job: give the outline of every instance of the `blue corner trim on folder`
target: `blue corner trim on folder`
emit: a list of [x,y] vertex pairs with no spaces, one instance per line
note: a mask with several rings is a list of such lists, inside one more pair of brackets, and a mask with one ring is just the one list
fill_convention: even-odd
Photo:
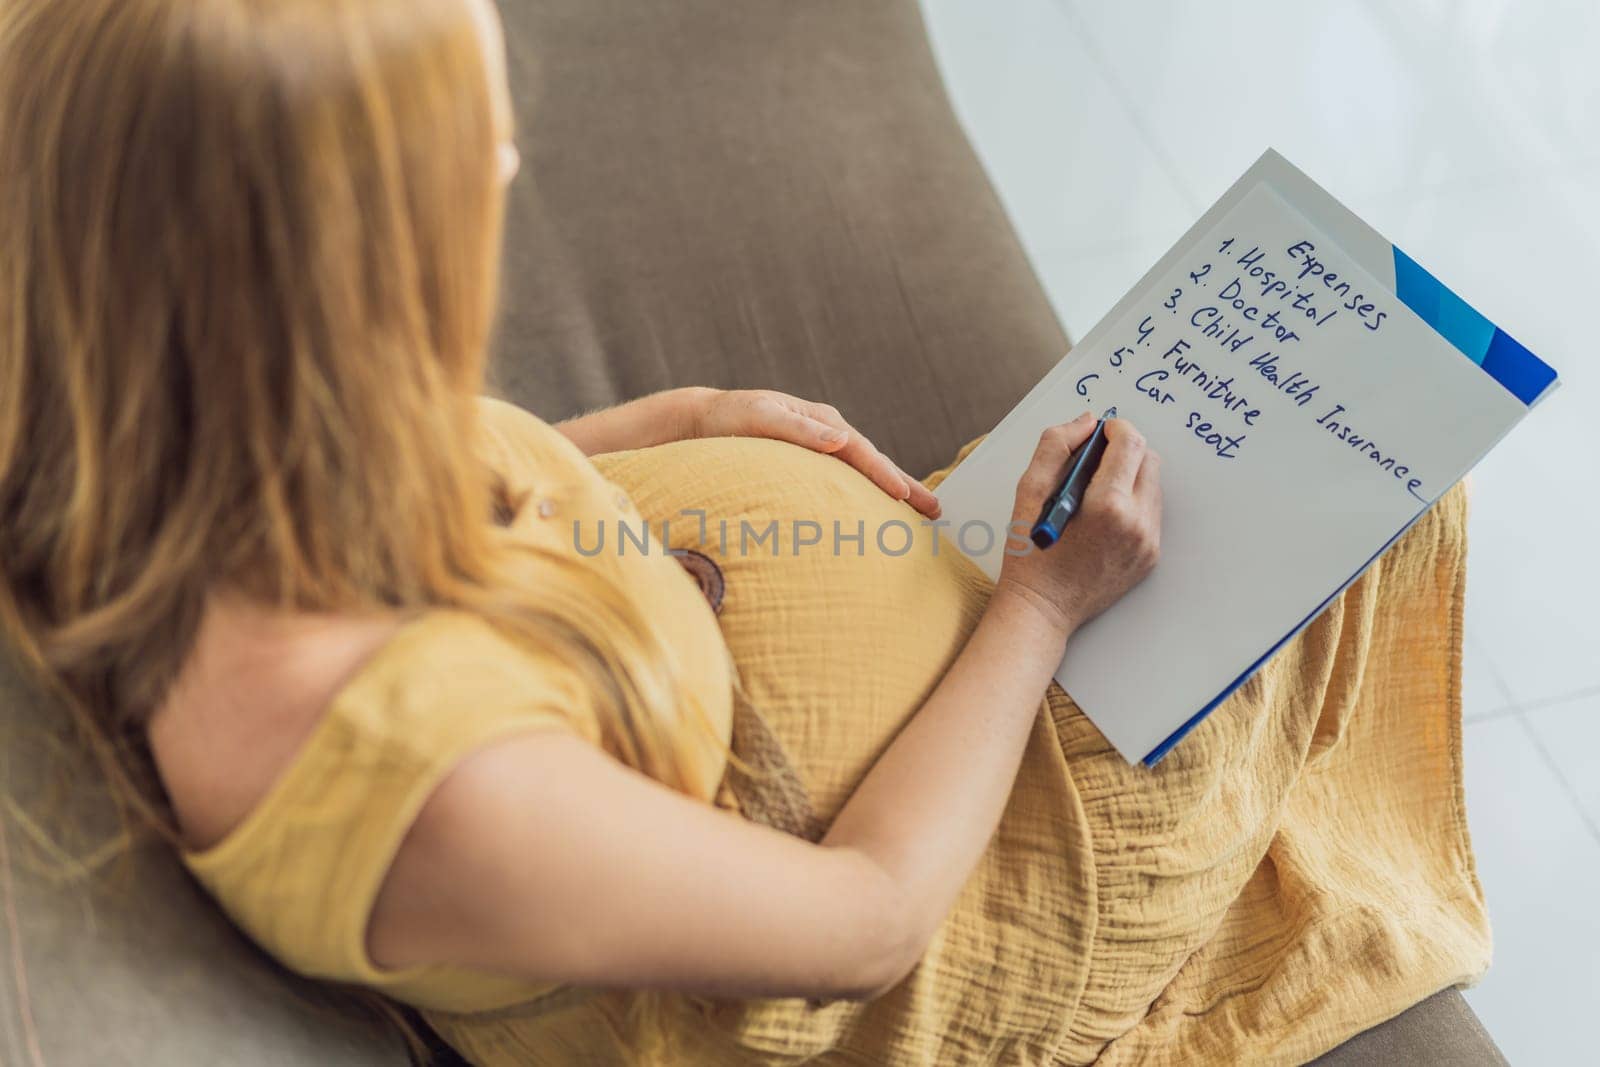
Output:
[[1393,249],[1395,265],[1396,295],[1422,319],[1455,347],[1475,363],[1481,364],[1497,328],[1397,247]]
[[1556,379],[1556,372],[1503,331],[1496,329],[1482,364],[1483,368],[1521,401],[1530,405]]
[[1394,246],[1395,290],[1399,299],[1443,337],[1525,404],[1531,404],[1556,378],[1555,371],[1479,313],[1398,248]]
[[1430,509],[1439,498],[1420,510],[1344,583],[1228,685],[1208,704],[1153,749],[1141,762],[1145,767],[1153,767],[1162,759],[1196,726],[1270,659],[1280,649],[1319,615]]

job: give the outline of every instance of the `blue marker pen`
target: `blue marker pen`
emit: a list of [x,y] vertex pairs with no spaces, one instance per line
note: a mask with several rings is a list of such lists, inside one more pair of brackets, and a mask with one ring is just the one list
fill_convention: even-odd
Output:
[[1116,417],[1116,409],[1112,406],[1100,417],[1089,439],[1077,452],[1060,487],[1045,501],[1039,517],[1031,530],[1030,539],[1039,549],[1047,549],[1058,541],[1068,521],[1076,514],[1085,492],[1099,465],[1107,445],[1105,427],[1108,420]]

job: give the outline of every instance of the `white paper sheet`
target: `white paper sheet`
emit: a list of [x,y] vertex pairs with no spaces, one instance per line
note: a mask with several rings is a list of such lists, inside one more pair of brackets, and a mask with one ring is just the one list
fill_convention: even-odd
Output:
[[[948,537],[993,576],[999,572],[1015,486],[1044,427],[1115,405],[1163,456],[1163,556],[1154,573],[1114,607],[1076,632],[1055,677],[1128,760],[1142,760],[1233,688],[1311,619],[1526,414],[1530,407],[1403,304],[1393,290],[1392,246],[1274,153],[1267,153],[1021,403],[939,489]],[[1074,551],[1071,526],[1054,552]]]

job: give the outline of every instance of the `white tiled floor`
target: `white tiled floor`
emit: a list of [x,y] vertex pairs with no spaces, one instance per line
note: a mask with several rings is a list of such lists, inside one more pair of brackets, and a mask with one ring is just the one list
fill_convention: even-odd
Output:
[[1474,471],[1465,690],[1467,790],[1476,850],[1496,932],[1496,964],[1468,998],[1514,1064],[1568,1063],[1591,1057],[1593,1017],[1600,1008],[1600,498],[1600,421],[1585,406],[1600,401],[1600,341],[1590,326],[1600,293],[1600,8],[1586,0],[1382,0],[1334,5],[1164,0],[923,0],[934,44],[957,106],[1069,331],[1080,336],[1266,146],[1274,146],[1562,373],[1563,387]]

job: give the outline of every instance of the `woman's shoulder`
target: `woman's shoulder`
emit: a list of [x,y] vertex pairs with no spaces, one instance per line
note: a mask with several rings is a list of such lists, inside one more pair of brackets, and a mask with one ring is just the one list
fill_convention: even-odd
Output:
[[562,474],[586,470],[589,465],[581,450],[552,425],[516,404],[489,396],[482,396],[477,399],[479,415],[479,449],[486,463],[509,477],[521,475]]
[[588,736],[593,718],[586,713],[590,696],[582,678],[553,655],[542,654],[505,633],[483,617],[461,610],[433,610],[406,623],[341,691],[330,710],[344,729],[358,734],[366,744],[382,744],[391,757],[405,757],[416,763],[432,763],[439,752],[459,747],[462,739],[504,723],[525,724],[534,718],[561,723]]
[[160,775],[187,843],[206,846],[223,837],[270,787],[318,725],[338,691],[391,640],[404,623],[398,619],[276,614],[238,598],[216,595],[209,601],[192,647],[167,698],[148,723],[147,734]]
[[[286,965],[302,974],[405,991],[428,977],[428,968],[381,972],[366,954],[367,926],[375,897],[419,811],[447,777],[471,754],[525,734],[557,729],[585,735],[559,684],[551,683],[551,671],[476,616],[458,611],[433,611],[402,622],[359,663],[312,716],[296,715],[297,743],[254,755],[241,751],[216,765],[218,776],[233,774],[252,784],[230,795],[227,811],[214,807],[205,812],[222,830],[182,854],[188,868],[242,929]],[[502,983],[456,976],[428,995],[472,1005],[511,997]],[[263,723],[240,732],[229,743],[241,747],[248,732],[259,737],[270,728]],[[195,794],[190,801],[215,806],[218,797]],[[525,984],[511,983],[516,996],[527,994]]]
[[459,611],[437,610],[405,619],[309,617],[265,621],[247,618],[209,619],[169,701],[150,723],[151,746],[186,842],[200,854],[231,838],[278,794],[292,794],[296,803],[314,802],[318,786],[342,766],[350,775],[385,767],[387,773],[424,765],[458,736],[531,715],[575,712],[578,693],[547,664],[526,653],[480,617]]

